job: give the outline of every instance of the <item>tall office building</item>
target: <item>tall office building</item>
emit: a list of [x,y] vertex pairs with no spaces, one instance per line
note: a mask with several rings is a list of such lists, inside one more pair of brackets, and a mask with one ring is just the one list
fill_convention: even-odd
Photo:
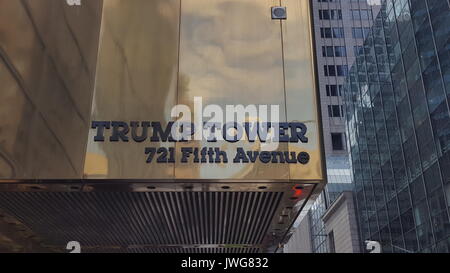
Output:
[[371,32],[358,52],[357,61],[350,71],[348,81],[345,87],[348,126],[361,238],[380,241],[384,252],[450,252],[450,225],[449,216],[450,194],[450,113],[449,109],[450,89],[450,6],[448,1],[438,0],[388,0],[383,3],[382,9]]
[[[322,218],[327,209],[331,204],[344,191],[352,190],[351,167],[349,162],[344,109],[343,85],[348,74],[348,68],[355,62],[356,53],[361,47],[380,8],[380,0],[312,0],[314,27],[317,57],[318,72],[322,117],[328,183],[324,192],[311,207],[306,219],[302,218],[303,224],[298,225],[298,232],[311,237],[311,252],[329,252],[329,239]],[[288,247],[290,251],[295,251],[295,242],[291,241]],[[301,231],[309,226],[309,232]]]

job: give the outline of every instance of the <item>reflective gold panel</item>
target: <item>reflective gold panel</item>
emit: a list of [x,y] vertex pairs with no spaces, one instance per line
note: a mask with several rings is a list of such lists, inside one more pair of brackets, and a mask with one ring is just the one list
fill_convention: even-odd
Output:
[[310,157],[310,162],[306,165],[290,165],[290,178],[294,180],[322,180],[324,176],[322,162],[322,145],[320,141],[321,135],[321,126],[318,114],[318,95],[314,72],[314,59],[312,51],[312,30],[310,14],[310,1],[286,0],[281,1],[288,11],[288,20],[282,21],[284,62],[285,71],[287,118],[288,122],[302,122],[307,126],[308,130],[307,135],[308,139],[308,143],[289,143],[289,150],[299,152],[304,151],[309,153]]
[[[315,182],[323,180],[320,135],[312,47],[309,1],[285,0],[127,0],[83,1],[82,6],[69,6],[65,0],[0,1],[0,79],[2,83],[0,97],[0,179],[88,178],[93,179],[189,180],[276,181],[300,181]],[[255,106],[257,113],[246,113],[245,122],[264,122],[260,107],[265,106],[269,111],[268,118],[274,118],[273,107],[279,109],[277,122],[297,122],[307,125],[307,142],[276,143],[274,150],[265,148],[262,142],[244,139],[237,142],[197,140],[182,142],[150,140],[155,131],[151,122],[157,122],[164,130],[175,118],[170,114],[176,104],[191,109],[189,115],[192,120],[203,113],[202,122],[209,121],[208,113],[210,105],[218,107],[223,112],[212,114],[222,126],[227,120],[227,108],[240,108],[245,112]],[[193,162],[193,154],[183,163],[182,148],[198,149],[199,154],[204,147],[226,152],[227,162]],[[303,152],[309,153],[308,163],[277,163],[273,154],[298,155]],[[271,8],[281,4],[287,7],[288,20],[271,19]],[[254,163],[233,162],[239,148],[257,157]],[[167,148],[170,160],[160,163],[159,147]],[[258,154],[264,151],[271,153],[271,159],[264,164]],[[99,135],[100,122],[108,122],[102,139]],[[147,136],[137,141],[144,134],[147,125]]]
[[20,1],[0,0],[0,179],[30,179],[81,178],[86,146],[97,53],[102,1],[86,1],[82,7],[70,7],[64,0],[30,0]]
[[[170,121],[170,111],[176,102],[178,62],[179,18],[180,0],[109,0],[104,2],[103,14],[96,84],[92,108],[92,121],[158,121],[165,125]],[[85,164],[85,178],[127,178],[156,179],[173,178],[174,164],[146,164],[145,147],[157,147],[161,146],[174,147],[172,143],[151,143],[147,141],[141,143],[113,142],[94,142],[93,137],[95,132],[91,130]]]
[[[220,106],[225,113],[226,105],[275,105],[279,107],[281,121],[285,121],[285,106],[281,34],[280,21],[271,19],[270,12],[271,7],[280,4],[277,0],[241,0],[237,1],[221,0],[212,1],[206,0],[183,0],[181,17],[180,66],[180,84],[178,91],[178,103],[187,105],[194,110],[194,97],[201,97],[205,107],[212,104]],[[253,163],[232,163],[236,152],[236,148],[241,147],[246,151],[261,151],[259,142],[240,141],[234,144],[222,140],[212,144],[205,141],[192,141],[185,143],[177,143],[178,158],[181,158],[180,149],[187,146],[199,148],[206,147],[219,148],[228,154],[228,164],[189,164],[177,162],[175,173],[176,178],[229,179],[258,180],[289,179],[288,164],[267,164],[257,161]],[[279,151],[287,151],[287,144],[280,144]],[[246,121],[257,121],[258,116],[250,116]],[[221,123],[226,122],[222,118]]]

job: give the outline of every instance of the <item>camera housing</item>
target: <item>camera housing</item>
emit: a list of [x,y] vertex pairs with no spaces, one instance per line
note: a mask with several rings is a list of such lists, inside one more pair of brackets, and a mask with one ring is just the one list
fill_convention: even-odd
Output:
[[278,6],[276,6],[271,8],[272,19],[276,19],[285,20],[287,19],[287,12],[286,7]]

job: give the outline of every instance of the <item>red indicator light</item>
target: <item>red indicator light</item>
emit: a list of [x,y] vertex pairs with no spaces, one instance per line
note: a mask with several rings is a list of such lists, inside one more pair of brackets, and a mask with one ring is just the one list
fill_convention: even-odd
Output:
[[302,194],[303,190],[300,186],[294,186],[293,188],[294,192],[294,196],[297,197],[298,197]]

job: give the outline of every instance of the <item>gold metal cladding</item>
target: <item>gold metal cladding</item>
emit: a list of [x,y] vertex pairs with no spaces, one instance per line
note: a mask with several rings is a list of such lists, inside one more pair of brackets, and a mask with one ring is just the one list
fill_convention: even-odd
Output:
[[312,39],[311,32],[312,30],[310,12],[310,1],[284,0],[283,5],[288,9],[288,20],[281,21],[282,26],[285,79],[286,107],[287,121],[291,122],[295,121],[304,123],[308,128],[309,143],[289,143],[289,150],[298,152],[305,151],[310,154],[310,162],[306,165],[290,165],[290,179],[319,180],[323,180],[322,159],[322,153],[320,139],[321,134],[318,113],[317,96],[314,72],[314,59],[312,51]]
[[[0,116],[0,179],[136,179],[159,180],[198,179],[202,180],[221,179],[252,181],[262,180],[277,181],[319,181],[323,179],[321,158],[311,42],[311,29],[308,1],[289,0],[282,3],[289,9],[288,21],[271,20],[270,7],[280,4],[275,0],[190,0],[128,1],[124,0],[88,1],[81,6],[69,6],[63,1],[49,2],[44,5],[35,1],[2,1],[0,28],[4,34],[0,39],[0,67],[2,84]],[[216,104],[225,109],[225,105],[279,105],[281,122],[303,121],[308,127],[308,143],[280,143],[277,151],[309,152],[311,159],[307,165],[298,164],[236,163],[232,162],[237,147],[260,152],[260,142],[252,143],[244,140],[237,143],[196,141],[184,143],[124,142],[94,142],[90,122],[94,120],[145,121],[160,121],[164,127],[170,119],[170,111],[174,105],[183,104],[193,107],[194,96],[202,96],[204,105]],[[183,146],[198,147],[218,147],[228,152],[228,163],[180,163],[180,151]],[[176,163],[146,163],[145,147],[176,147]],[[247,121],[257,121],[259,117],[249,117]]]
[[85,1],[81,7],[71,8],[64,1],[44,0],[26,0],[22,1],[0,1],[0,169],[0,179],[26,179],[81,178],[82,176],[95,72],[102,1]]
[[[280,4],[275,0],[242,0],[238,1],[222,0],[183,0],[137,1],[111,0],[104,2],[96,85],[92,107],[91,121],[160,121],[164,127],[171,120],[170,111],[173,106],[180,104],[189,106],[194,112],[194,97],[202,97],[204,106],[217,105],[225,110],[227,105],[278,105],[280,112],[280,122],[298,121],[307,124],[309,144],[297,144],[279,143],[278,152],[308,152],[312,158],[309,164],[263,163],[258,160],[254,163],[232,163],[237,148],[241,146],[244,150],[261,151],[260,143],[243,140],[236,143],[197,141],[171,143],[167,142],[154,143],[147,140],[143,142],[108,142],[111,130],[106,131],[106,142],[93,141],[95,130],[90,130],[84,170],[85,178],[132,179],[225,179],[251,181],[264,179],[286,181],[293,180],[318,181],[322,179],[320,146],[312,59],[309,8],[307,1],[287,1],[292,11],[287,22],[271,19],[270,7]],[[182,147],[200,148],[204,147],[219,148],[228,153],[228,163],[180,163]],[[175,147],[175,163],[146,163],[145,147]],[[248,122],[259,121],[256,117],[248,117]]]
[[[195,96],[202,97],[204,106],[212,104],[219,105],[225,110],[226,105],[278,105],[280,110],[280,121],[286,121],[283,84],[283,63],[282,56],[281,31],[279,21],[270,20],[270,7],[276,5],[278,1],[266,0],[245,0],[237,1],[219,0],[215,1],[203,0],[183,0],[181,10],[180,62],[178,97],[178,103],[190,106],[193,110]],[[227,152],[229,162],[225,164],[190,164],[176,163],[175,174],[176,179],[187,178],[218,179],[224,178],[249,180],[260,179],[276,179],[285,180],[289,179],[289,168],[287,164],[265,164],[258,161],[254,163],[232,163],[237,147],[241,147],[247,150],[260,151],[260,142],[251,143],[243,140],[236,143],[229,143],[225,141],[219,141],[215,143],[209,143],[205,141],[193,141],[185,143],[177,143],[177,157],[181,156],[181,147],[191,146],[196,147],[217,147]],[[278,151],[287,151],[289,147],[284,143],[280,143]],[[257,121],[257,117],[249,117],[250,121]]]
[[[92,120],[159,121],[165,126],[170,120],[170,111],[176,103],[176,94],[177,86],[180,0],[109,0],[104,2],[99,54],[95,92],[92,107]],[[148,141],[142,143],[106,142],[93,142],[93,133],[91,129],[89,137],[84,172],[85,178],[113,178],[166,179],[173,178],[174,164],[146,164],[145,147],[174,147],[173,143],[152,143]]]

